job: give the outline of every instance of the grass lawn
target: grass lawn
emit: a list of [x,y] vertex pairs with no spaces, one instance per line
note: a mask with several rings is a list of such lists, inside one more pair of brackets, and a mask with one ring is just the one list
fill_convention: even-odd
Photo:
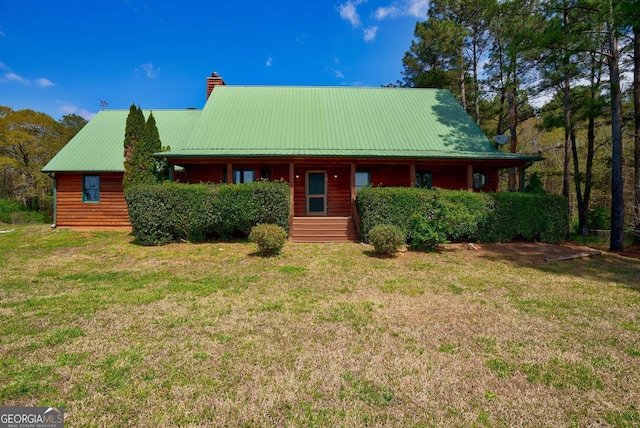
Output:
[[44,226],[16,226],[13,232],[0,234],[0,404],[5,406],[64,405],[66,426],[354,426],[377,425],[408,426],[636,426],[640,425],[640,261],[611,255],[558,262],[544,262],[538,257],[521,255],[508,246],[484,246],[480,252],[453,246],[436,254],[409,252],[393,259],[375,258],[360,244],[287,244],[281,257],[260,258],[249,243],[176,244],[158,247],[138,247],[126,233],[53,231]]

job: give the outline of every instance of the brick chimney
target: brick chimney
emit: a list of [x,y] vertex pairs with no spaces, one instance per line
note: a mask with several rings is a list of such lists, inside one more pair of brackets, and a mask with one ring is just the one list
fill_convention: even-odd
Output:
[[210,77],[207,77],[207,88],[206,99],[208,99],[215,86],[221,85],[225,85],[225,83],[223,79],[219,76],[217,72],[213,72]]

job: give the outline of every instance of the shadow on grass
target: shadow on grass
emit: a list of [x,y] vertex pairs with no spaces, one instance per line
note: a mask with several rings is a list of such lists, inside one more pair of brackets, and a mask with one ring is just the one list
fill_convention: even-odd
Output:
[[604,284],[611,282],[620,284],[629,289],[640,291],[640,260],[602,251],[601,255],[594,255],[563,260],[557,260],[565,256],[576,256],[583,254],[593,253],[594,249],[569,243],[554,244],[532,243],[534,242],[493,244],[481,244],[482,251],[479,257],[494,260],[501,260],[524,267],[537,269],[544,272],[583,278],[591,280],[595,279]]
[[398,258],[399,254],[399,253],[388,255],[376,253],[375,251],[371,250],[365,250],[364,249],[363,254],[369,257],[380,259],[394,259]]

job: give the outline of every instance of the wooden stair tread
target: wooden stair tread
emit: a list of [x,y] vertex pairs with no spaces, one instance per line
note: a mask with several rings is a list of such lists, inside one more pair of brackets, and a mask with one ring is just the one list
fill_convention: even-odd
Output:
[[357,242],[357,235],[354,220],[350,217],[327,217],[319,216],[317,217],[295,217],[292,221],[290,236],[292,241],[297,242]]

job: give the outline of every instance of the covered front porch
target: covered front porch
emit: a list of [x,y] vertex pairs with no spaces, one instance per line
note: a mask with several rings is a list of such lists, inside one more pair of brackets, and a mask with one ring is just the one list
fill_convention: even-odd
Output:
[[[311,159],[306,158],[254,159],[238,158],[232,159],[190,158],[186,159],[169,159],[172,181],[191,183],[240,183],[264,180],[280,180],[289,183],[291,202],[291,236],[293,240],[309,242],[320,239],[326,241],[355,240],[358,232],[358,215],[355,205],[355,198],[359,188],[366,185],[390,187],[435,187],[448,189],[476,191],[496,191],[498,187],[498,170],[513,164],[498,164],[479,161],[371,159],[347,159],[333,158]],[[326,237],[320,238],[323,233]]]

